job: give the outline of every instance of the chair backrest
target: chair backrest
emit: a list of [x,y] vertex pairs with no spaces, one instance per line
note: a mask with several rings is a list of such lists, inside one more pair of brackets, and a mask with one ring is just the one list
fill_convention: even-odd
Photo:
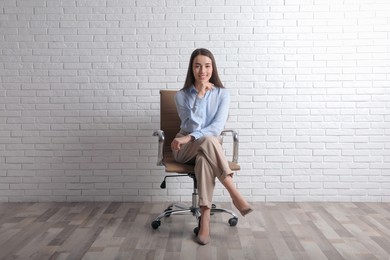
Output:
[[180,124],[181,122],[177,112],[177,110],[174,98],[178,90],[160,90],[160,129],[164,131],[165,138],[164,145],[164,156],[171,153],[171,147],[170,145],[176,135],[180,130]]

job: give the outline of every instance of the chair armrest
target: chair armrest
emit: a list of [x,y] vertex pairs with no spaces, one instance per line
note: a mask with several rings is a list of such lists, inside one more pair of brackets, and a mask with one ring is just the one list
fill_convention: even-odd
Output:
[[163,164],[163,150],[165,138],[164,133],[164,131],[160,130],[156,130],[153,134],[153,136],[158,136],[158,153],[157,164],[158,166],[162,166]]
[[235,130],[227,129],[226,129],[221,132],[222,137],[223,136],[224,136],[228,133],[230,133],[232,135],[233,141],[233,155],[232,162],[237,163],[238,161],[238,155],[239,141],[238,134]]

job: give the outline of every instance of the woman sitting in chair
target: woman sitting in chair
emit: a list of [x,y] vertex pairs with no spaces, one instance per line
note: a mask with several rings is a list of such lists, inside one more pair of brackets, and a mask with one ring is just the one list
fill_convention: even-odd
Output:
[[219,78],[215,60],[213,55],[208,49],[196,49],[191,56],[184,86],[175,96],[176,105],[181,122],[180,131],[172,142],[171,146],[175,160],[181,163],[195,163],[195,173],[198,185],[199,199],[199,204],[201,212],[200,228],[196,240],[199,244],[204,245],[210,242],[209,228],[212,199],[215,186],[215,178],[219,179],[229,193],[235,206],[240,212],[244,216],[252,211],[251,206],[239,192],[232,181],[233,173],[223,152],[219,137],[227,120],[230,98],[230,92],[224,88]]

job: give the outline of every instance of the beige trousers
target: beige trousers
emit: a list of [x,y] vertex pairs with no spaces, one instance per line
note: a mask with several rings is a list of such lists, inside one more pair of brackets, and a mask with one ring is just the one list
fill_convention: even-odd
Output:
[[[210,136],[206,136],[181,146],[181,149],[173,152],[174,157],[177,162],[195,164],[195,175],[197,180],[199,197],[199,206],[206,206],[211,208],[214,189],[215,187],[215,178],[218,178],[221,183],[222,183],[227,175],[232,175],[233,173],[224,154],[220,140],[218,137]],[[184,136],[183,134],[179,133],[175,136],[178,137]]]

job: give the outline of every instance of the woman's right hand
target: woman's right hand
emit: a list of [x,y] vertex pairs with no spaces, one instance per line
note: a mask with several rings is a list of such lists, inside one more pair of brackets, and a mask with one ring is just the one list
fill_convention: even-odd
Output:
[[171,146],[172,151],[176,151],[180,150],[181,146],[191,141],[192,139],[191,135],[185,135],[187,136],[177,137],[172,141]]

